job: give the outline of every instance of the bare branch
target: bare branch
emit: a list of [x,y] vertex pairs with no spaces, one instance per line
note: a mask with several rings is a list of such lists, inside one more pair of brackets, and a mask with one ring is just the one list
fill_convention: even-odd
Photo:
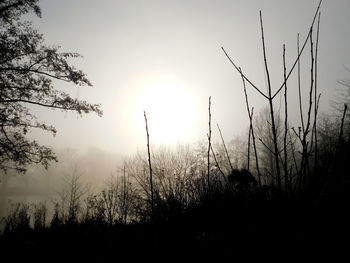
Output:
[[231,170],[233,170],[233,166],[232,165],[229,154],[227,149],[226,146],[224,139],[222,135],[221,130],[218,124],[217,123],[217,127],[219,131],[222,141],[226,155],[230,166]]
[[300,59],[301,54],[302,54],[305,47],[308,41],[310,36],[312,33],[312,29],[316,19],[318,13],[322,2],[322,0],[320,0],[319,4],[316,11],[311,24],[310,29],[302,47],[300,51],[299,53],[298,51],[298,55],[289,72],[287,75],[286,79],[272,97],[272,99],[281,91],[284,86],[285,82],[286,81],[288,80],[295,67],[297,63]]
[[[300,60],[298,60],[298,66],[297,70],[298,74],[298,91],[299,103],[299,107],[301,122],[301,126],[303,131],[305,130],[303,114],[302,103],[301,85],[300,80],[301,76],[300,75]],[[298,33],[297,40],[297,48],[298,54],[300,54],[299,45],[299,35]]]
[[225,55],[229,60],[231,63],[240,74],[242,74],[244,79],[255,89],[264,97],[267,99],[269,98],[258,88],[243,74],[241,72],[239,68],[240,67],[237,67],[233,61],[226,52],[224,48],[222,46],[221,48],[223,51]]
[[208,190],[210,193],[210,158],[211,140],[211,96],[209,96],[209,105],[208,109],[209,119],[208,126],[209,124],[208,131],[209,129],[208,138],[208,145],[207,162],[207,176]]
[[144,110],[144,116],[146,129],[147,141],[147,145],[148,161],[150,176],[149,178],[150,182],[151,200],[152,218],[154,215],[154,200],[153,183],[152,173],[151,156],[150,151],[149,136],[148,125],[147,120],[146,113]]

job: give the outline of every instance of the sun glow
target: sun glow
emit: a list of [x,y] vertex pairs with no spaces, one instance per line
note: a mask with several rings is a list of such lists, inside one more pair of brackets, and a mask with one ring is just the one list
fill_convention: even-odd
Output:
[[145,133],[145,123],[143,113],[145,110],[147,117],[151,142],[169,144],[188,141],[190,139],[195,119],[196,112],[195,100],[185,88],[183,85],[173,82],[163,82],[159,83],[154,83],[147,86],[142,90],[138,99],[135,109],[135,122],[138,128],[141,132]]

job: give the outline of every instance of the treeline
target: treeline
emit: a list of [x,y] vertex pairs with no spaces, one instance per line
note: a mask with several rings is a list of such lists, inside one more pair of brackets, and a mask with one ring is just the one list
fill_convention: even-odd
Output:
[[[57,194],[53,195],[52,201],[54,209],[50,212],[44,204],[27,204],[11,203],[8,209],[8,214],[3,220],[5,232],[31,227],[38,228],[82,223],[105,224],[109,225],[148,222],[155,220],[165,221],[185,213],[186,211],[220,195],[241,196],[248,197],[257,193],[262,194],[267,198],[275,196],[292,198],[307,197],[312,201],[320,201],[326,194],[344,193],[348,183],[347,175],[348,167],[346,160],[349,156],[349,124],[342,119],[334,116],[324,116],[320,119],[318,127],[318,161],[314,163],[314,157],[310,156],[310,166],[302,189],[298,180],[291,180],[288,184],[289,188],[278,187],[273,165],[273,153],[262,142],[257,144],[260,169],[261,185],[259,185],[256,168],[253,156],[248,156],[246,145],[242,138],[231,141],[228,145],[218,144],[211,147],[210,158],[210,189],[207,180],[207,147],[204,141],[193,147],[186,145],[179,145],[173,148],[164,146],[156,147],[151,153],[153,180],[154,211],[152,215],[150,179],[146,152],[140,152],[131,157],[125,158],[121,166],[104,182],[102,190],[92,193],[91,187],[84,180],[83,174],[76,166],[62,177],[62,186]],[[267,142],[272,137],[260,122],[256,133],[256,137]],[[267,111],[262,111],[257,121],[268,123]],[[300,152],[292,160],[296,166],[303,162]],[[289,177],[297,176],[298,170]],[[283,178],[282,183],[287,179]]]

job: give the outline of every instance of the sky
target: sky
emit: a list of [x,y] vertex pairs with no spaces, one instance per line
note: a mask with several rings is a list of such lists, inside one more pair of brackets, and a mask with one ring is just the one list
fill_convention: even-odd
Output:
[[[261,90],[266,91],[259,19],[259,9],[262,12],[268,60],[273,90],[278,89],[283,80],[282,45],[286,45],[287,69],[296,59],[296,39],[299,32],[301,41],[305,39],[319,0],[180,0],[174,1],[162,0],[103,0],[99,1],[89,0],[41,0],[42,18],[30,16],[35,28],[42,32],[48,45],[60,45],[63,51],[79,52],[84,58],[75,60],[71,63],[86,73],[94,87],[78,87],[60,82],[55,83],[58,89],[68,89],[74,97],[100,104],[104,114],[101,119],[95,114],[84,115],[82,119],[75,114],[41,109],[34,109],[43,121],[55,125],[58,131],[56,136],[36,131],[31,135],[44,144],[56,147],[69,147],[84,151],[94,147],[113,153],[128,155],[146,147],[146,136],[144,116],[146,110],[151,143],[160,144],[191,143],[206,139],[208,128],[208,100],[211,95],[212,128],[214,141],[219,138],[215,123],[218,123],[226,140],[247,133],[248,119],[240,75],[233,68],[221,50],[223,46],[232,59],[242,68],[245,73]],[[324,0],[321,9],[321,16],[318,67],[318,88],[321,93],[320,112],[329,112],[329,105],[339,87],[338,80],[350,78],[343,66],[350,66],[350,31],[349,22],[350,0]],[[292,125],[298,126],[297,82],[294,74],[289,84],[289,109]],[[248,87],[249,102],[256,114],[268,104],[253,88]],[[305,101],[309,86],[309,45],[302,62],[302,82]],[[275,103],[278,108],[281,98],[277,97]]]

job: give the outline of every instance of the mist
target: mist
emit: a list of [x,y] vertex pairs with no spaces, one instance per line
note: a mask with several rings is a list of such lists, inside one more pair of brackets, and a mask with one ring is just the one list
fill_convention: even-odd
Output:
[[64,187],[66,179],[74,175],[80,175],[82,184],[88,187],[89,194],[102,190],[106,182],[112,175],[117,173],[123,160],[121,155],[109,153],[97,148],[91,148],[85,152],[70,148],[63,148],[61,149],[55,149],[58,158],[58,162],[53,162],[47,170],[40,165],[34,165],[30,166],[25,174],[18,174],[14,171],[4,172],[1,173],[1,190],[0,207],[1,217],[6,216],[9,206],[14,203],[38,204],[41,203],[47,205],[52,210],[55,203],[59,200],[59,195]]

